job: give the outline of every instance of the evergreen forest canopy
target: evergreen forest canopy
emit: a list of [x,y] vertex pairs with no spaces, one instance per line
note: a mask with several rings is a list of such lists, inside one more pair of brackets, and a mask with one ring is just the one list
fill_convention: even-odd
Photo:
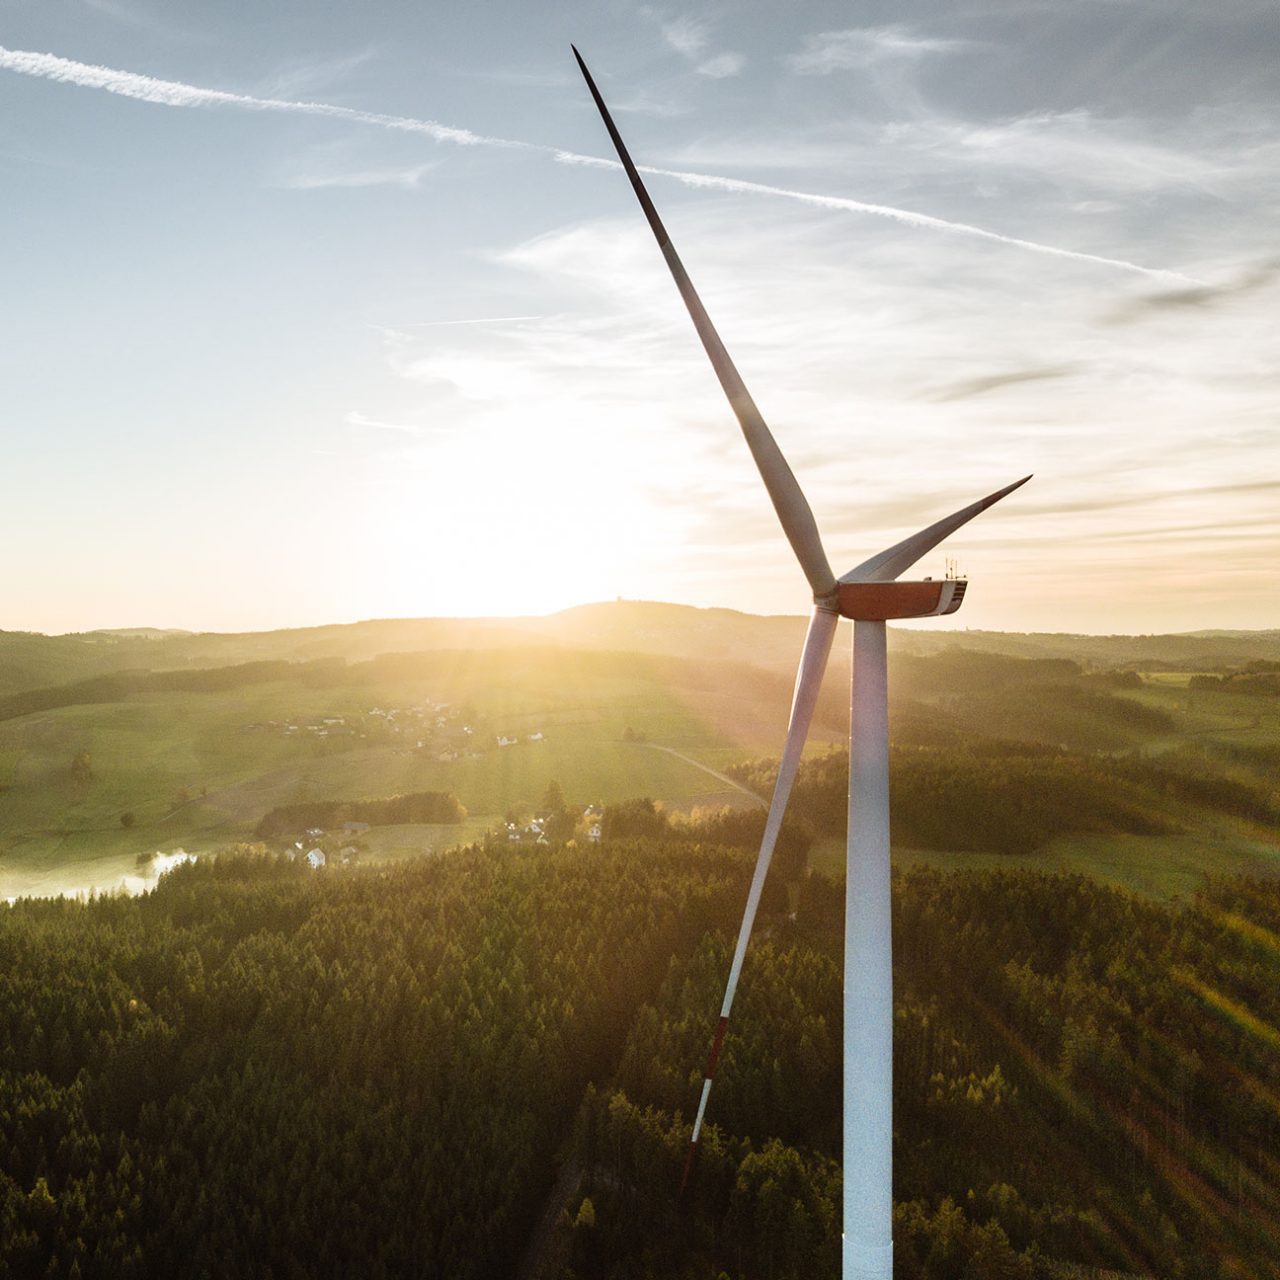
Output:
[[[253,850],[181,866],[144,898],[23,902],[0,910],[0,1277],[514,1276],[570,1277],[784,1278],[838,1275],[841,890],[818,875],[769,887],[688,1204],[678,1208],[673,1193],[753,855],[689,832],[571,849],[477,847],[401,865],[317,873]],[[1280,1256],[1280,883],[1214,880],[1186,904],[1158,905],[1084,879],[1023,872],[949,874],[918,867],[895,878],[897,1274],[916,1278],[1073,1275],[1070,1264],[1158,1276],[1278,1277]]]
[[254,833],[263,838],[286,836],[311,828],[323,829],[350,824],[366,825],[423,824],[457,824],[466,817],[466,811],[452,794],[438,792],[422,792],[373,800],[304,802],[276,808],[267,813],[257,825]]

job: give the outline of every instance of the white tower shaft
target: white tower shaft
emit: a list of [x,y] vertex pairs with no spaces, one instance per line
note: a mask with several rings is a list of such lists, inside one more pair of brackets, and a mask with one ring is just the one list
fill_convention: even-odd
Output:
[[886,627],[883,621],[854,621],[844,969],[843,1202],[842,1280],[892,1280],[892,1046],[893,1034]]

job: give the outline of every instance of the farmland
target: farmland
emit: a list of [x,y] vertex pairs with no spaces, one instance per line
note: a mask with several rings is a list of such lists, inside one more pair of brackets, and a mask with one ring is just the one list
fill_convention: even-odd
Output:
[[[776,752],[785,725],[792,659],[803,621],[621,602],[533,620],[397,622],[240,636],[141,635],[72,637],[0,636],[0,897],[112,886],[152,850],[202,852],[247,839],[268,809],[309,800],[360,800],[423,791],[454,793],[468,815],[456,827],[401,827],[366,838],[367,857],[401,856],[475,838],[512,811],[530,811],[553,779],[576,806],[650,796],[672,810],[752,805],[752,796],[717,774]],[[1043,744],[1083,760],[1135,757],[1271,794],[1280,739],[1280,699],[1257,688],[1202,687],[1206,675],[1276,658],[1277,635],[1073,638],[902,631],[894,635],[893,734],[896,745],[945,753],[978,739]],[[932,860],[947,866],[1024,865],[1080,870],[1161,896],[1192,889],[1203,870],[1263,872],[1277,860],[1274,825],[1202,799],[1152,796],[1151,805],[1177,819],[1167,832],[1061,832],[1030,851],[905,847],[896,851],[903,863]],[[810,756],[819,757],[844,738],[847,659],[838,644],[811,739]],[[839,873],[842,841],[819,830],[812,859],[818,869]]]

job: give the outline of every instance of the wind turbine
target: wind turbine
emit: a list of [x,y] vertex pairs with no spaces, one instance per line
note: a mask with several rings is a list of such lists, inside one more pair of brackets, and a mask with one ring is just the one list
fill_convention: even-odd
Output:
[[837,579],[828,562],[810,506],[714,328],[678,256],[581,54],[572,50],[696,330],[742,430],[779,519],[813,593],[813,609],[799,664],[786,740],[703,1083],[681,1189],[691,1169],[750,934],[840,616],[853,619],[853,646],[844,973],[843,1162],[843,1225],[842,1270],[844,1280],[892,1280],[892,986],[886,620],[951,614],[960,607],[968,583],[957,579],[898,581],[900,575],[957,529],[1032,478],[1024,477],[876,554]]

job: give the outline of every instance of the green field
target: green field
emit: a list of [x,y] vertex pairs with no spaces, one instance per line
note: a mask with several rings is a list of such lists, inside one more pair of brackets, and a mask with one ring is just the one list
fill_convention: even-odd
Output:
[[[1110,835],[1063,838],[1030,855],[1015,855],[894,848],[893,866],[904,870],[916,865],[930,865],[945,870],[1023,869],[1080,873],[1158,900],[1194,893],[1206,875],[1280,876],[1280,844],[1226,837]],[[843,840],[823,839],[810,852],[810,864],[819,872],[840,881],[844,878],[846,850]]]
[[[202,852],[247,839],[269,809],[303,801],[367,799],[420,791],[452,791],[469,813],[466,823],[450,830],[394,828],[365,834],[364,856],[400,856],[474,838],[511,811],[533,809],[553,779],[572,805],[605,804],[646,795],[675,811],[751,805],[752,797],[714,773],[754,757],[776,756],[784,734],[801,620],[621,603],[536,620],[391,622],[245,636],[0,637],[0,897],[112,887],[152,850]],[[1206,771],[1274,790],[1280,730],[1280,696],[1191,686],[1192,677],[1280,654],[1278,633],[1196,637],[1006,637],[914,631],[894,634],[893,731],[896,742],[959,744],[983,737],[1040,743],[1094,756],[1128,752],[1178,762],[1200,752]],[[1062,836],[1024,859],[1040,866],[1063,866],[1162,895],[1189,890],[1205,870],[1269,870],[1276,857],[1276,830],[1181,802],[1159,802],[1179,819],[1176,835]],[[810,739],[814,753],[845,739],[848,657],[838,645]],[[900,860],[974,866],[1008,855],[900,850]],[[218,663],[293,663],[257,674],[234,671],[202,690],[198,680]],[[840,843],[820,838],[812,858],[817,868],[842,875]],[[72,684],[133,671],[118,688]],[[162,687],[146,670],[187,680],[191,688]]]
[[[894,865],[904,869],[920,863],[955,870],[1023,868],[1081,873],[1159,899],[1192,893],[1208,874],[1271,876],[1280,874],[1280,831],[1273,825],[1226,816],[1169,800],[1163,806],[1189,828],[1186,833],[1153,835],[1065,835],[1027,855],[893,847]],[[1189,689],[1192,672],[1141,672],[1142,688],[1120,692],[1119,697],[1169,716],[1170,731],[1136,737],[1134,746],[1153,759],[1189,752],[1203,753],[1206,769],[1221,769],[1227,777],[1277,790],[1277,775],[1272,761],[1280,751],[1280,698]],[[846,852],[844,838],[827,837],[817,840],[810,853],[810,866],[829,877],[844,880]],[[1238,760],[1236,748],[1272,753],[1257,763]],[[1027,708],[1025,730],[1034,737],[1039,727],[1035,707]],[[980,730],[979,716],[975,714],[970,728]]]
[[[767,748],[786,723],[782,686],[762,676],[756,712],[767,728],[734,739],[709,723],[705,707],[741,697],[742,673],[736,670],[721,691],[679,663],[654,669],[631,659],[559,654],[532,662],[500,653],[491,660],[424,661],[422,675],[313,688],[286,680],[218,693],[135,693],[116,703],[62,706],[0,723],[0,897],[110,886],[149,850],[202,851],[250,837],[254,824],[272,807],[312,799],[356,799],[430,790],[454,792],[468,811],[468,822],[453,832],[370,840],[378,851],[404,851],[472,839],[512,808],[535,808],[551,779],[559,782],[571,804],[601,804],[648,795],[675,809],[738,802],[734,788],[660,745],[709,764]],[[424,705],[448,708],[449,730],[442,736],[431,722],[404,712]],[[84,752],[92,775],[77,779],[71,763]],[[375,709],[399,711],[398,724],[370,713]],[[320,733],[326,721],[344,722]],[[500,748],[498,736],[517,740]]]

